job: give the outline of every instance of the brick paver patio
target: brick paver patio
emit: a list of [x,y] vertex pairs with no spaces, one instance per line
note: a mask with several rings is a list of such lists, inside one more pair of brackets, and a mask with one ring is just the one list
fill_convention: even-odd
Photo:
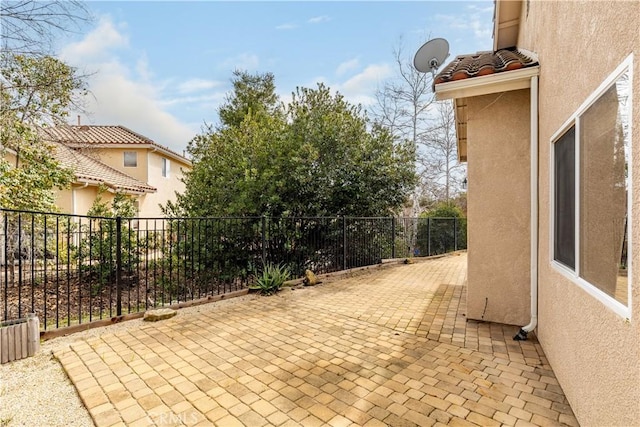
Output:
[[511,341],[518,327],[468,321],[464,317],[465,254],[379,270],[349,278],[336,279],[312,288],[286,290],[272,297],[260,297],[236,304],[204,306],[198,314],[181,313],[169,320],[73,344],[70,349],[56,353],[97,426],[126,425],[315,426],[501,425],[578,425],[536,339],[525,342]]

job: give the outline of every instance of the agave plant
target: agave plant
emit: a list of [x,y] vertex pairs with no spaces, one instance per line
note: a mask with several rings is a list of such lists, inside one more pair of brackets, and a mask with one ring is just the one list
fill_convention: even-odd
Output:
[[290,278],[291,272],[287,266],[280,264],[274,264],[269,262],[265,264],[260,275],[256,277],[255,288],[259,289],[263,295],[270,295],[280,290],[280,289],[284,282]]

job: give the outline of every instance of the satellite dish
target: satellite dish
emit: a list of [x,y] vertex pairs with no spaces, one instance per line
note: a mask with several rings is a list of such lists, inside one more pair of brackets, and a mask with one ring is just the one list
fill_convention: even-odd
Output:
[[436,38],[427,42],[419,48],[414,58],[414,65],[417,70],[421,72],[430,72],[434,75],[436,70],[440,67],[449,55],[449,43],[443,38]]

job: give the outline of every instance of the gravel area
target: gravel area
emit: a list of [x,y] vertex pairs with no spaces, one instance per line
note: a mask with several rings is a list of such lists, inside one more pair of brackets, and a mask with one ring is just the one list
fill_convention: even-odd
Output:
[[[33,357],[0,365],[0,427],[9,426],[43,426],[74,426],[81,427],[94,425],[92,419],[80,399],[74,387],[59,363],[52,355],[53,351],[67,347],[73,342],[128,329],[140,327],[143,322],[140,318],[104,327],[96,328],[43,342],[39,352]],[[195,313],[210,311],[231,304],[237,304],[259,296],[252,294],[178,310],[178,317]]]

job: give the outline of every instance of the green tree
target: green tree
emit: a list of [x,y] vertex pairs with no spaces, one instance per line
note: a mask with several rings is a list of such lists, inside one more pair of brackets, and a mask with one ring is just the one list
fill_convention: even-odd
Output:
[[385,128],[369,121],[360,106],[351,105],[338,93],[332,94],[326,85],[320,84],[316,89],[298,88],[288,109],[289,137],[297,148],[298,155],[292,159],[292,175],[293,197],[289,197],[292,214],[329,216],[338,215],[363,216],[388,216],[400,207],[413,186],[415,178],[414,169],[414,151],[410,145],[396,142],[392,134]]
[[[97,196],[87,214],[90,218],[90,224],[83,225],[82,235],[85,236],[80,248],[80,252],[84,259],[83,268],[94,275],[100,286],[115,280],[117,251],[120,249],[122,262],[125,271],[132,271],[137,268],[141,255],[141,247],[136,235],[129,226],[127,219],[135,216],[136,210],[133,198],[120,192],[116,193],[110,203],[102,199],[107,188],[100,186]],[[121,222],[120,230],[117,230],[116,217],[126,218]],[[120,242],[122,247],[117,248],[117,232],[121,234]]]
[[86,92],[83,77],[78,75],[78,71],[52,56],[52,46],[59,35],[69,32],[90,20],[89,13],[81,1],[54,0],[43,2],[32,0],[0,1],[0,26],[2,32],[0,62],[0,206],[7,208],[42,210],[51,211],[56,210],[54,203],[54,190],[68,185],[73,177],[72,171],[62,167],[52,154],[55,146],[44,141],[38,129],[64,120],[70,106],[77,106],[77,96]]
[[219,112],[220,121],[223,128],[239,127],[248,115],[255,117],[276,116],[280,115],[279,100],[275,92],[275,78],[272,73],[258,74],[253,75],[245,71],[235,70],[232,77],[233,92],[226,97],[226,103],[220,107]]
[[98,193],[87,214],[87,216],[110,218],[114,218],[118,217],[129,218],[135,217],[136,213],[135,201],[132,197],[121,192],[116,192],[110,204],[106,201],[103,200],[103,194],[107,191],[106,187],[102,186],[98,188]]
[[185,175],[186,192],[178,197],[177,205],[167,205],[167,212],[180,215],[204,216],[240,215],[244,216],[279,215],[286,209],[282,197],[288,177],[287,163],[292,153],[291,147],[286,138],[286,125],[283,114],[278,106],[272,74],[252,76],[238,71],[234,75],[234,91],[220,109],[221,126],[217,129],[209,126],[189,143],[188,149],[192,157],[193,169]]
[[[359,107],[351,105],[339,94],[332,94],[327,86],[319,85],[316,89],[300,88],[294,93],[290,104],[284,107],[275,94],[275,87],[272,74],[253,75],[238,72],[234,74],[234,90],[219,111],[221,125],[217,128],[209,126],[191,142],[188,148],[193,160],[193,169],[185,177],[186,191],[178,197],[177,203],[168,205],[165,211],[174,217],[185,216],[306,217],[343,215],[350,216],[388,216],[398,209],[415,183],[414,152],[409,145],[399,144],[386,129],[370,122]],[[278,219],[271,218],[265,237],[271,259],[275,262],[290,258],[293,252],[300,265],[293,266],[293,271],[304,270],[304,263],[313,258],[335,256],[330,254],[319,254],[313,236],[321,234],[328,240],[342,241],[343,227],[326,221]],[[206,252],[245,275],[260,264],[263,226],[259,218],[245,218],[242,230],[226,231],[223,221],[210,223],[201,244],[206,246]],[[184,229],[192,226],[186,221]]]
[[186,192],[167,210],[190,216],[231,215],[256,216],[331,216],[338,215],[367,216],[388,215],[399,208],[414,184],[414,152],[409,145],[399,144],[385,128],[371,123],[359,107],[351,105],[339,94],[332,94],[327,86],[320,84],[316,89],[298,88],[289,106],[284,107],[278,102],[272,74],[251,76],[237,71],[234,75],[234,91],[220,109],[221,126],[217,129],[210,127],[191,141],[189,148],[194,164],[193,170],[185,176]]
[[73,173],[61,165],[54,157],[55,145],[43,139],[39,128],[62,120],[67,114],[69,106],[73,104],[77,93],[84,91],[84,83],[73,68],[59,60],[50,56],[30,57],[5,53],[0,63],[2,78],[0,82],[1,97],[0,112],[0,144],[2,151],[0,158],[0,206],[7,208],[43,210],[51,211],[56,210],[54,203],[54,190],[66,187],[73,178]]

